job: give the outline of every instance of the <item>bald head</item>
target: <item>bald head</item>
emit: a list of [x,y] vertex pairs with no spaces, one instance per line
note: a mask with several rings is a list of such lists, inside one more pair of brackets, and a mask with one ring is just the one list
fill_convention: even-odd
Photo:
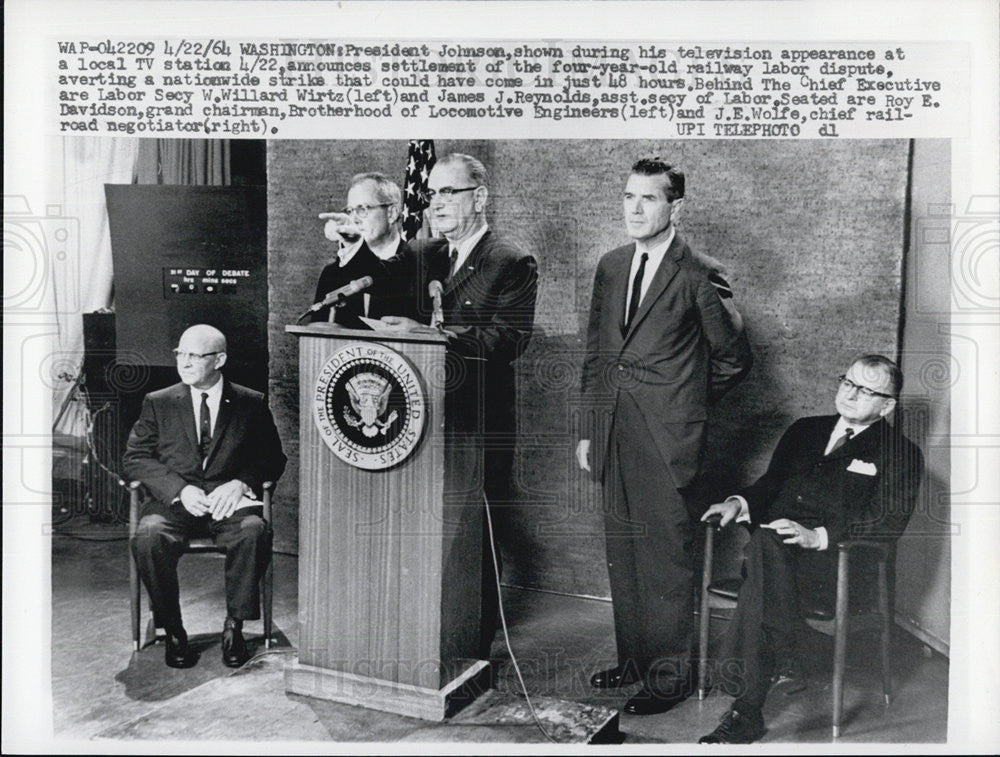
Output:
[[197,324],[188,328],[182,335],[180,340],[182,343],[186,340],[195,341],[201,346],[210,351],[226,352],[226,337],[219,329],[207,324]]
[[175,352],[177,360],[177,369],[183,383],[201,390],[209,389],[216,384],[221,377],[221,369],[227,358],[226,351],[227,347],[225,335],[215,327],[205,324],[198,324],[189,328],[182,334]]

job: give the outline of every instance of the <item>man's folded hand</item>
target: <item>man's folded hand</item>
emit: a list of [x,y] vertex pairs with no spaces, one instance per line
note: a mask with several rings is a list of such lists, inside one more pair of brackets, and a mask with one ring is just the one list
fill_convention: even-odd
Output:
[[209,511],[214,520],[222,520],[233,513],[248,490],[242,481],[234,479],[214,489],[207,497]]
[[197,517],[201,516],[209,512],[210,506],[204,491],[199,487],[188,484],[182,489],[179,495],[180,500],[183,506],[188,512]]

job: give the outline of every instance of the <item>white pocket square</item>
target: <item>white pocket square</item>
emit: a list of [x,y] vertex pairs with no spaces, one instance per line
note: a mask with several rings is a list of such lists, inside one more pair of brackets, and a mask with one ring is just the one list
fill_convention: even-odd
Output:
[[858,473],[863,475],[874,476],[877,474],[877,469],[874,463],[865,462],[858,459],[853,459],[847,469],[850,472]]

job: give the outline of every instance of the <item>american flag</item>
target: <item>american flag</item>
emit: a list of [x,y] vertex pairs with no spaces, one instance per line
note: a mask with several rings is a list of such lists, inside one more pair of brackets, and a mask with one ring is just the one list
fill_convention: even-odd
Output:
[[436,160],[433,140],[409,140],[408,157],[404,188],[402,228],[404,241],[413,239],[423,226],[423,211],[429,204],[426,194],[428,186],[427,181]]

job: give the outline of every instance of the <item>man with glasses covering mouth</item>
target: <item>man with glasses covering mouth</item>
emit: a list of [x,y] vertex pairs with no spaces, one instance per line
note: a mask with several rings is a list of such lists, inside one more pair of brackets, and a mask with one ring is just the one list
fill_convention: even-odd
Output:
[[[836,378],[835,415],[802,418],[794,423],[780,439],[765,474],[748,488],[708,508],[701,520],[720,515],[720,528],[733,521],[745,523],[753,532],[746,549],[745,578],[740,590],[736,612],[727,633],[720,659],[742,661],[741,693],[714,732],[701,738],[700,743],[752,743],[765,733],[762,708],[769,691],[792,693],[806,686],[795,650],[795,627],[800,596],[807,591],[832,607],[836,590],[837,542],[860,538],[894,543],[903,532],[914,507],[923,468],[921,451],[888,422],[902,387],[902,375],[895,363],[880,355],[864,355],[853,362],[846,373]],[[871,586],[875,580],[863,572],[867,566],[860,564],[861,574],[852,573],[851,588]]]
[[242,621],[260,619],[259,585],[270,556],[271,533],[262,518],[262,483],[279,479],[287,461],[270,411],[263,394],[225,380],[221,371],[227,360],[226,337],[212,325],[198,324],[184,331],[174,352],[181,383],[146,395],[140,416],[131,431],[123,460],[125,475],[144,484],[149,493],[131,547],[142,580],[148,591],[155,624],[166,631],[165,662],[169,667],[186,668],[196,664],[199,654],[189,646],[180,611],[177,565],[183,545],[193,536],[210,536],[226,549],[225,564],[226,612],[222,640],[223,663],[238,668],[250,658],[242,633]]
[[[424,298],[421,310],[425,317],[433,311],[427,299],[427,287],[433,280],[442,284],[443,329],[449,337],[448,354],[462,366],[446,389],[446,413],[451,429],[481,434],[484,442],[484,487],[495,529],[502,511],[498,508],[512,499],[510,480],[516,436],[516,376],[512,364],[525,350],[533,329],[537,284],[537,260],[496,234],[486,222],[488,193],[486,168],[476,157],[454,152],[438,160],[428,178],[429,214],[432,228],[439,238],[409,242],[421,275],[420,296]],[[487,659],[496,625],[497,597],[492,558],[484,531],[482,618],[479,656]],[[410,319],[386,317],[382,320],[406,328],[420,325]]]
[[[324,235],[338,244],[337,259],[323,269],[316,290],[314,302],[321,302],[330,292],[366,276],[372,276],[376,283],[370,290],[349,298],[340,308],[326,307],[312,314],[312,322],[332,321],[347,328],[368,329],[359,317],[380,318],[387,315],[415,318],[417,314],[415,270],[411,267],[412,259],[402,254],[407,247],[400,234],[402,195],[399,186],[378,171],[356,174],[352,179],[347,198],[347,206],[338,212],[320,213],[319,218],[325,220]],[[398,257],[396,265],[388,272],[382,262]]]

